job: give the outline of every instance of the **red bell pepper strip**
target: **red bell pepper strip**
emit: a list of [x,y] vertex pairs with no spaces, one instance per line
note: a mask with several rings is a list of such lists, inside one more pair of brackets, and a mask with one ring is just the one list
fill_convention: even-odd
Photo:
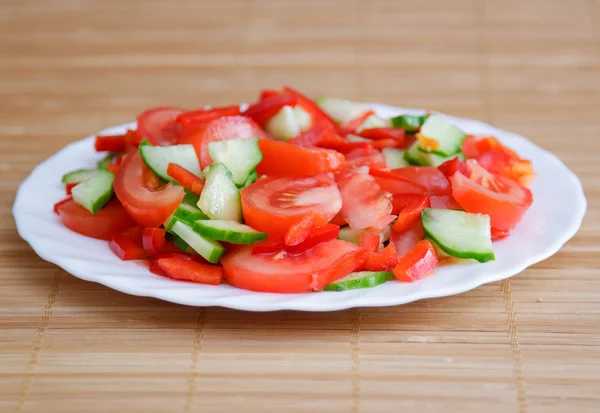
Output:
[[267,89],[263,89],[265,90],[262,90],[259,97],[259,101],[268,98],[276,96],[281,95],[281,92],[276,90]]
[[399,259],[395,247],[393,243],[389,243],[381,252],[369,252],[365,265],[364,270],[369,271],[390,271],[398,265]]
[[393,270],[393,274],[398,280],[406,282],[412,282],[420,279],[433,271],[438,265],[438,258],[434,248],[430,241],[426,240],[423,240],[418,242],[410,252],[400,258],[397,265]]
[[172,257],[160,258],[156,260],[156,264],[164,273],[167,277],[178,280],[188,281],[205,284],[216,285],[220,284],[223,278],[223,268],[220,266],[197,262],[181,256],[176,255]]
[[74,182],[76,183],[70,183],[66,184],[65,188],[66,194],[66,195],[70,195],[72,194],[72,190],[75,186],[79,184],[79,182]]
[[176,121],[178,129],[178,136],[182,138],[190,135],[198,129],[201,125],[224,116],[235,116],[241,113],[239,105],[234,105],[232,106],[218,107],[210,109],[201,109],[183,113],[177,117]]
[[364,129],[356,135],[373,140],[379,140],[392,139],[396,141],[399,146],[404,146],[405,142],[405,131],[401,128],[372,128],[368,129]]
[[121,234],[114,234],[109,244],[110,249],[122,260],[132,260],[147,259],[147,252],[134,241],[126,236]]
[[374,149],[382,149],[390,147],[398,147],[400,146],[397,140],[391,139],[381,139],[379,140],[374,140],[374,141],[370,143]]
[[285,106],[295,106],[298,100],[295,95],[287,94],[282,94],[263,99],[247,108],[242,115],[249,117],[262,127],[278,112]]
[[53,210],[55,214],[59,215],[59,208],[63,205],[73,200],[72,196],[70,196],[54,204]]
[[367,250],[371,252],[377,252],[380,242],[380,237],[378,233],[373,231],[367,231],[362,231],[359,237],[359,246],[362,248]]
[[127,138],[127,133],[120,135],[100,135],[96,136],[95,145],[95,150],[98,152],[122,152],[126,150],[128,145]]
[[375,114],[373,110],[369,110],[352,119],[347,122],[339,127],[338,128],[340,134],[345,135],[354,133],[366,120],[366,119]]
[[337,123],[313,101],[299,92],[287,86],[283,87],[283,92],[291,95],[297,97],[297,104],[301,106],[306,112],[310,114],[312,118],[314,123],[320,119],[324,119],[328,121],[335,129]]
[[306,240],[312,233],[314,229],[315,223],[315,219],[314,215],[306,215],[297,223],[289,228],[285,233],[284,242],[286,246],[296,246],[300,244]]
[[338,238],[339,234],[340,227],[337,225],[331,224],[327,224],[323,226],[314,230],[308,238],[301,243],[297,245],[293,246],[285,246],[285,251],[289,254],[293,255],[297,255],[305,252],[311,249],[317,245],[324,242],[330,241],[334,239]]
[[154,256],[163,252],[166,244],[166,233],[165,229],[159,228],[146,228],[143,233],[142,240],[142,244],[144,249],[148,255]]
[[456,157],[443,163],[436,168],[440,171],[449,179],[455,173],[459,171],[465,171],[465,164],[460,158]]
[[167,170],[167,174],[181,184],[183,187],[188,189],[198,195],[201,194],[205,184],[204,180],[195,175],[191,172],[179,165],[174,163],[169,163]]
[[425,208],[430,206],[430,202],[428,197],[424,195],[410,193],[412,194],[395,194],[392,198],[392,202],[393,208],[391,213],[399,215],[393,226],[393,230],[397,232],[402,232],[412,227],[415,223],[419,221],[421,214]]

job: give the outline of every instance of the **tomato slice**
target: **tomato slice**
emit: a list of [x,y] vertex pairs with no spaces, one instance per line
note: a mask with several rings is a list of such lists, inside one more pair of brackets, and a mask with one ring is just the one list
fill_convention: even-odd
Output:
[[118,200],[113,200],[95,214],[91,214],[90,212],[70,199],[57,207],[58,213],[64,225],[71,230],[79,234],[97,239],[110,240],[113,235],[121,232],[134,225],[133,221],[121,205]]
[[424,166],[413,166],[411,167],[407,167],[395,169],[394,168],[393,173],[404,178],[409,181],[427,188],[428,194],[433,195],[446,195],[451,193],[451,187],[448,180],[441,171],[434,167]]
[[72,196],[68,196],[68,197],[54,204],[53,209],[54,213],[58,215],[59,215],[59,210],[61,206],[72,201],[74,201],[73,200]]
[[493,174],[483,169],[475,160],[467,160],[466,165],[466,175],[459,171],[451,177],[453,195],[457,202],[468,212],[486,214],[490,216],[491,226],[499,230],[511,230],[522,217],[533,202],[531,191],[522,185],[503,176]]
[[429,197],[431,205],[431,208],[447,209],[458,210],[464,210],[453,197],[452,195],[433,195]]
[[227,282],[239,288],[261,292],[286,293],[299,293],[314,290],[322,290],[326,285],[348,274],[364,262],[365,252],[357,246],[351,243],[337,239],[319,244],[304,253],[297,255],[291,255],[284,253],[273,255],[252,255],[252,246],[237,246],[230,249],[221,260]]
[[379,232],[389,224],[396,217],[391,215],[392,205],[387,192],[381,190],[379,186],[373,177],[368,174],[369,170],[366,166],[346,171],[338,177],[338,184],[343,202],[341,212],[343,217],[353,229],[372,229]]
[[369,170],[370,175],[374,177],[381,189],[392,194],[427,194],[427,188],[418,184],[412,182],[400,175],[377,167],[371,167]]
[[176,120],[179,115],[185,112],[183,109],[170,107],[159,107],[147,110],[138,116],[137,121],[138,127],[137,132],[141,139],[146,139],[154,145],[163,146],[171,145],[177,143],[179,135],[177,128]]
[[371,252],[377,252],[380,242],[380,237],[378,232],[368,230],[360,232],[359,241],[359,246],[362,248],[367,250]]
[[224,116],[200,125],[197,131],[189,135],[182,138],[182,143],[186,143],[193,144],[202,167],[203,168],[211,164],[212,160],[208,151],[208,145],[210,142],[252,137],[267,138],[267,134],[253,121],[249,118],[244,116]]
[[284,238],[284,244],[287,246],[296,246],[302,243],[308,239],[313,231],[315,227],[315,219],[313,215],[306,215],[298,222],[289,227],[286,232]]
[[522,159],[516,159],[509,156],[505,153],[500,151],[490,151],[480,154],[475,158],[480,165],[489,172],[503,176],[527,186],[531,183],[535,176],[532,166],[531,161]]
[[169,184],[156,191],[151,190],[144,185],[144,172],[147,168],[144,163],[139,152],[131,152],[122,163],[115,177],[114,187],[116,196],[121,202],[124,208],[139,225],[143,227],[159,227],[177,207],[181,202],[185,194],[183,188]]
[[295,179],[287,178],[267,177],[259,180],[241,191],[242,208],[246,224],[259,231],[268,232],[270,241],[283,242],[286,234],[290,227],[299,223],[305,216],[310,215],[314,217],[314,227],[322,227],[339,212],[342,206],[342,198],[333,178],[328,173],[312,177]]
[[401,257],[410,252],[419,241],[423,239],[425,235],[421,222],[419,221],[412,227],[400,233],[392,230],[390,237],[390,243],[394,244],[398,257]]
[[376,150],[370,145],[368,147],[358,148],[351,151],[345,154],[345,164],[347,168],[353,167],[364,166],[369,166],[381,168],[386,168],[385,159],[380,151]]
[[303,147],[289,143],[272,140],[263,139],[259,141],[259,146],[263,155],[263,159],[257,167],[257,174],[262,174],[279,176],[302,177],[307,177],[338,170],[344,165],[344,156],[336,151],[324,149]]

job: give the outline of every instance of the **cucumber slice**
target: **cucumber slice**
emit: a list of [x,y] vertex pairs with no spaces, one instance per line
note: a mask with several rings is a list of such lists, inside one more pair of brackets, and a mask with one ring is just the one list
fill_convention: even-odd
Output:
[[199,220],[194,223],[193,227],[194,231],[207,238],[219,241],[224,241],[236,244],[252,244],[266,239],[269,233],[259,232],[246,225],[234,221],[218,220]]
[[311,128],[313,122],[312,120],[312,116],[305,110],[299,105],[294,106],[294,116],[301,133]]
[[277,139],[286,141],[299,135],[301,131],[300,126],[296,119],[296,114],[294,109],[292,106],[286,105],[267,122],[264,129],[272,136]]
[[442,209],[434,209],[428,208],[423,211],[421,219],[425,233],[444,251],[451,256],[459,258],[471,258],[481,262],[486,262],[495,259],[491,239],[490,219],[488,215],[480,214],[474,214],[461,211]]
[[175,180],[167,174],[168,163],[176,163],[200,178],[202,175],[200,169],[198,158],[193,145],[189,144],[166,146],[154,146],[150,144],[141,144],[139,148],[140,153],[147,166],[160,178],[168,182]]
[[171,234],[170,238],[175,246],[184,252],[194,254],[196,254],[196,250],[195,252],[182,238],[177,235],[173,234]]
[[432,166],[436,167],[440,165],[448,160],[458,157],[462,160],[464,160],[464,154],[460,153],[445,157],[440,156],[433,153],[427,153],[422,151],[420,145],[418,141],[415,141],[405,152],[405,159],[409,164],[423,166]]
[[392,272],[379,272],[364,271],[360,272],[354,272],[328,285],[323,289],[326,291],[342,291],[365,288],[371,288],[384,283],[389,280],[394,279],[394,276]]
[[110,201],[114,194],[113,187],[115,175],[107,170],[98,170],[98,172],[92,177],[76,185],[72,190],[72,196],[74,201],[85,208],[93,214],[94,214],[103,207]]
[[221,244],[215,241],[205,238],[193,231],[192,227],[181,222],[177,221],[173,226],[172,230],[177,235],[191,247],[195,251],[209,262],[214,264],[218,263],[220,259],[226,250]]
[[413,116],[415,115],[401,115],[391,118],[390,120],[392,127],[404,129],[406,133],[414,133],[420,130],[421,127],[425,122],[430,115]]
[[365,105],[347,100],[328,97],[321,97],[316,100],[317,105],[331,117],[336,120],[344,123],[358,116],[367,110]]
[[391,169],[395,169],[409,166],[410,164],[406,161],[405,156],[405,151],[400,149],[392,148],[383,148],[382,153],[385,160],[386,165]]
[[376,115],[370,115],[356,130],[356,132],[359,133],[363,130],[367,129],[378,128],[383,128],[390,127],[390,121],[382,118]]
[[455,126],[438,116],[430,115],[421,128],[420,133],[428,138],[438,140],[439,146],[436,150],[426,151],[442,156],[449,156],[460,152],[463,142],[466,137],[466,134]]
[[191,205],[196,206],[199,200],[200,196],[190,191],[191,190],[184,189],[185,193],[182,203],[188,204]]
[[221,163],[215,163],[205,169],[205,185],[197,205],[210,219],[229,220],[240,222],[242,221],[242,214],[240,194],[239,190],[233,181],[231,172]]
[[257,181],[258,177],[256,171],[253,171],[248,177],[242,188],[244,188],[248,186]]
[[244,186],[257,166],[263,158],[263,156],[258,145],[258,137],[228,140],[211,142],[208,146],[209,153],[214,163],[222,163],[231,172],[234,183],[239,187]]
[[164,224],[165,229],[171,233],[175,222],[182,222],[192,227],[195,221],[209,218],[198,208],[196,206],[185,203],[181,203],[175,210],[167,219]]
[[108,164],[112,162],[114,158],[115,154],[111,153],[109,153],[97,163],[97,168],[100,169],[106,169]]
[[99,169],[79,169],[65,174],[62,178],[62,182],[66,184],[79,183],[87,180],[91,178],[97,174],[102,170]]

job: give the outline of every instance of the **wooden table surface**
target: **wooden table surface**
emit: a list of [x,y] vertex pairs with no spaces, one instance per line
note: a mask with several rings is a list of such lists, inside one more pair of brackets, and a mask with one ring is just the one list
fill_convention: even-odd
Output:
[[[347,0],[223,0],[219,1],[97,0],[0,0],[0,335],[0,412],[262,412],[266,411],[389,412],[600,412],[600,195],[598,159],[600,127],[600,0]],[[123,294],[76,278],[39,258],[17,234],[10,210],[18,186],[35,165],[65,145],[110,125],[127,122],[143,109],[157,105],[201,106],[253,100],[260,88],[290,84],[305,92],[432,109],[483,120],[526,136],[539,145],[554,152],[582,179],[590,205],[580,233],[555,255],[509,280],[484,286],[461,295],[388,308],[352,310],[320,314],[294,312],[250,313],[218,308],[191,308]]]

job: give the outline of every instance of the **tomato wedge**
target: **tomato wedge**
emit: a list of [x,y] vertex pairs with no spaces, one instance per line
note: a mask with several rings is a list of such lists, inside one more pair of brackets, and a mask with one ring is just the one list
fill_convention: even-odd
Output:
[[511,230],[522,217],[533,202],[531,191],[522,185],[503,176],[493,174],[483,169],[475,160],[467,160],[466,165],[466,175],[459,171],[451,177],[453,195],[457,202],[468,212],[486,214],[490,216],[491,226],[498,230]]
[[342,198],[333,178],[328,173],[312,177],[295,179],[289,178],[266,177],[243,189],[241,195],[243,214],[246,224],[259,231],[269,232],[269,241],[283,242],[286,234],[290,227],[297,224],[308,215],[314,216],[314,227],[322,227],[339,212],[342,206]]
[[253,121],[249,118],[244,116],[224,116],[219,118],[205,123],[199,126],[198,130],[190,135],[182,138],[182,143],[188,143],[194,145],[198,157],[203,169],[212,163],[212,159],[208,151],[208,145],[210,142],[252,137],[267,138],[267,134]]
[[414,226],[400,233],[392,230],[390,237],[390,243],[394,244],[397,255],[401,257],[410,252],[419,241],[423,239],[425,235],[422,225],[419,220]]
[[451,187],[448,180],[441,171],[434,167],[424,166],[413,166],[411,167],[407,167],[395,169],[394,168],[393,173],[404,178],[409,181],[427,188],[428,195],[447,195],[451,193]]
[[181,187],[168,184],[159,190],[154,191],[147,188],[144,184],[144,172],[147,168],[144,163],[139,152],[131,152],[122,163],[115,177],[114,187],[116,196],[121,202],[124,208],[139,225],[143,227],[159,227],[177,207],[181,202],[185,194],[183,188]]
[[412,182],[400,175],[377,167],[371,167],[369,170],[369,174],[375,178],[375,180],[381,189],[392,194],[426,194],[428,189],[423,186]]
[[69,199],[57,207],[58,213],[64,225],[71,230],[79,234],[97,239],[110,240],[113,235],[121,232],[134,225],[133,221],[121,205],[118,200],[113,200],[95,214],[91,214],[90,212],[73,201]]
[[138,126],[137,133],[141,139],[146,139],[154,145],[161,146],[176,144],[179,137],[176,120],[179,115],[185,112],[183,109],[170,107],[159,107],[147,110],[138,116],[137,121]]
[[263,155],[263,159],[257,167],[257,174],[262,174],[279,176],[302,177],[307,177],[338,170],[344,165],[344,156],[336,151],[324,149],[303,147],[289,143],[272,140],[263,139],[259,141],[259,146]]
[[259,292],[286,293],[299,293],[314,290],[321,290],[330,283],[346,275],[364,263],[365,251],[351,243],[340,240],[332,240],[317,245],[304,253],[297,255],[290,255],[285,253],[273,255],[252,255],[252,246],[237,246],[230,249],[221,260],[227,281],[236,287]]
[[535,173],[532,167],[531,161],[522,159],[518,159],[512,158],[505,153],[500,151],[491,151],[480,154],[475,158],[482,167],[492,173],[506,177],[522,184],[528,186],[535,177]]
[[366,166],[346,171],[338,177],[338,184],[343,202],[341,212],[343,217],[353,229],[359,230],[368,228],[373,230],[379,232],[389,224],[396,217],[391,214],[392,208],[392,204],[389,198],[389,194],[381,190],[379,186],[373,177],[369,175],[369,170]]

